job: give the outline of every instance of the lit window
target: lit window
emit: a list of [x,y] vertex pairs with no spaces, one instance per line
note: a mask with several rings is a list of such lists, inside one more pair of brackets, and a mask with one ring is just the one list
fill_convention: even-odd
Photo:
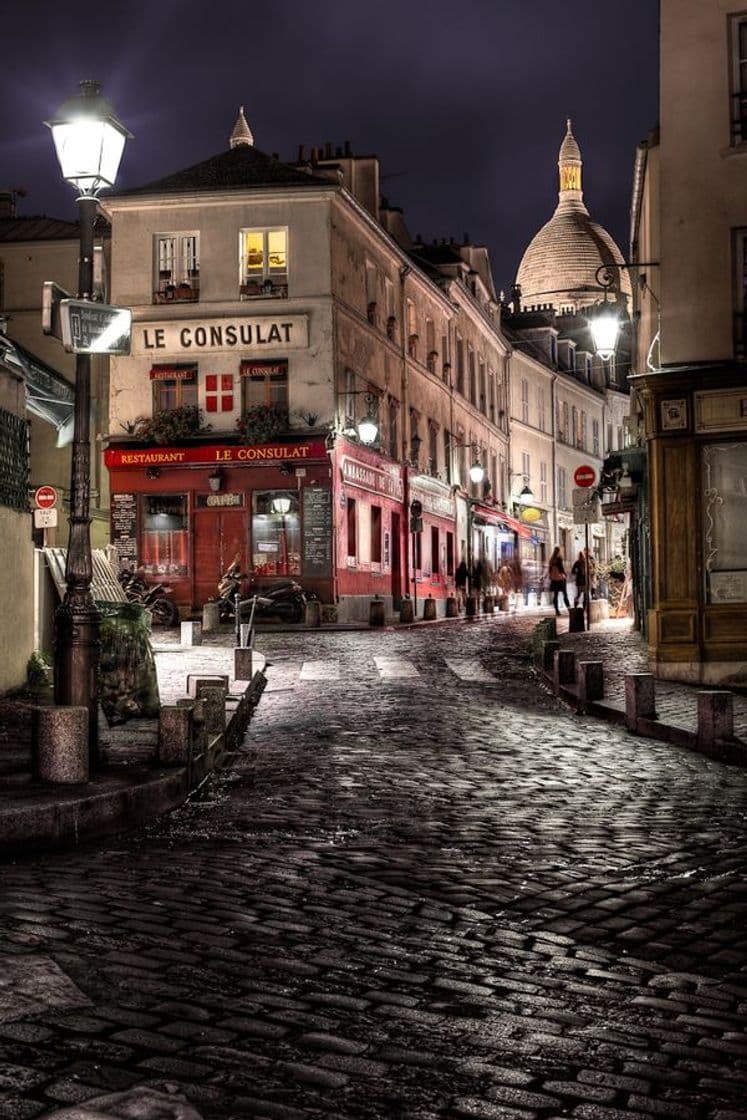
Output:
[[205,411],[209,413],[226,412],[232,412],[234,407],[233,374],[206,374],[205,379]]
[[188,523],[186,495],[169,494],[165,495],[144,495],[141,500],[142,529],[141,536],[141,568],[147,574],[163,577],[186,576],[188,569]]
[[241,266],[240,293],[243,298],[284,297],[288,295],[288,231],[284,228],[278,229],[258,229],[241,231]]
[[301,535],[297,493],[293,490],[278,490],[274,491],[256,491],[253,495],[252,530],[252,566],[255,576],[299,576],[301,572]]
[[199,232],[157,234],[155,238],[155,264],[156,274],[154,288],[154,302],[193,301],[199,299],[200,279],[199,248]]
[[154,366],[150,371],[153,393],[153,414],[185,407],[197,407],[198,400],[197,366],[191,364],[183,365],[164,365]]

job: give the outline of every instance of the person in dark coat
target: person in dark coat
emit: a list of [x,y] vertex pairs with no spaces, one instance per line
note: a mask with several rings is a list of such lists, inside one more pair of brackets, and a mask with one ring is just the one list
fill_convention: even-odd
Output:
[[467,585],[469,573],[467,565],[463,557],[455,572],[455,580],[457,604],[460,611],[465,607],[466,603]]
[[574,608],[580,605],[579,603],[583,604],[586,584],[586,564],[583,552],[579,552],[577,560],[574,563],[571,570],[571,574],[575,584]]
[[570,604],[567,593],[567,579],[562,554],[560,548],[556,546],[551,556],[548,569],[553,605],[557,617],[561,614],[557,599],[562,594],[566,608],[570,611]]

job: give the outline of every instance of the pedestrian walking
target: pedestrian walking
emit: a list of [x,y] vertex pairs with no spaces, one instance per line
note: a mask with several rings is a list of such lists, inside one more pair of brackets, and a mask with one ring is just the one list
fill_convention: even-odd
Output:
[[556,546],[551,556],[548,569],[553,606],[557,617],[561,614],[558,603],[558,598],[561,593],[566,607],[570,612],[570,604],[567,593],[567,578],[564,566],[563,557],[559,546]]
[[455,580],[457,604],[460,611],[466,608],[466,603],[467,585],[469,573],[467,565],[463,557],[455,571]]
[[470,578],[470,592],[475,598],[477,606],[479,606],[484,577],[484,569],[481,561],[479,558],[474,562]]
[[578,556],[571,569],[571,574],[575,584],[574,607],[578,607],[580,602],[583,604],[586,585],[587,581],[586,576],[586,563],[583,551],[579,552]]

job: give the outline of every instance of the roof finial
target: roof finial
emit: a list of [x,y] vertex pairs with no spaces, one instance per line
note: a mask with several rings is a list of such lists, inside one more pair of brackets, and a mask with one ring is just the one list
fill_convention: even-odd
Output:
[[560,183],[560,199],[574,200],[580,202],[582,198],[582,160],[579,146],[572,132],[572,122],[570,117],[567,117],[567,130],[560,147],[558,163]]
[[234,148],[240,146],[254,146],[254,138],[244,114],[244,105],[239,107],[239,113],[229,141],[230,148]]

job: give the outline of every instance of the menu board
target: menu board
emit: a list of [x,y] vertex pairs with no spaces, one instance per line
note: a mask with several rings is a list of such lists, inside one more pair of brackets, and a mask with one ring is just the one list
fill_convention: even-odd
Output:
[[138,563],[137,534],[137,498],[135,494],[129,493],[117,493],[111,495],[111,542],[116,548],[121,566],[136,568]]
[[331,571],[332,541],[332,507],[331,492],[329,488],[308,486],[303,491],[303,567],[304,575],[322,577],[329,576]]

